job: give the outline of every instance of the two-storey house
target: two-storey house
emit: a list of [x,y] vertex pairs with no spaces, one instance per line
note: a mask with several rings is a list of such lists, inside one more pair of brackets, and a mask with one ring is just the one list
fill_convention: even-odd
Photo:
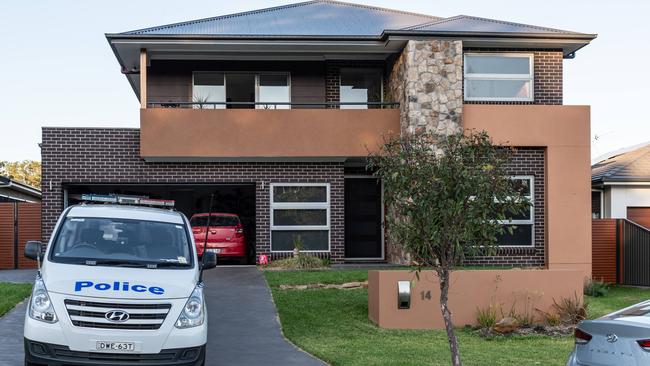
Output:
[[366,261],[399,261],[403,258],[399,245],[384,239],[382,185],[365,169],[367,153],[376,149],[386,136],[423,128],[445,133],[470,129],[485,130],[497,141],[517,148],[509,168],[513,178],[523,181],[534,204],[529,213],[518,218],[515,233],[501,237],[499,255],[469,259],[468,263],[590,269],[590,221],[589,106],[563,106],[563,61],[572,59],[595,35],[463,15],[446,18],[334,1],[320,0],[105,35],[140,104],[140,128],[44,128],[42,138],[43,180],[43,235],[48,237],[60,212],[82,193],[123,193],[176,200],[176,207],[188,215],[208,210],[209,195],[215,194],[215,211],[236,213],[242,218],[252,252],[278,258],[291,254],[297,237],[303,242],[303,250],[328,258],[334,263]]

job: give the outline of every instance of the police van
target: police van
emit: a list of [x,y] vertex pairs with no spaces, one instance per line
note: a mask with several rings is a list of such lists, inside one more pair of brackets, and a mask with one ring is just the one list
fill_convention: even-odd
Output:
[[207,252],[199,263],[189,221],[183,214],[170,209],[156,208],[146,206],[171,206],[174,202],[113,196],[86,196],[86,201],[101,201],[105,204],[81,204],[67,208],[60,218],[45,249],[40,242],[27,242],[24,255],[39,261],[39,270],[26,312],[24,329],[25,365],[204,365],[207,337],[207,317],[203,290],[202,271],[216,266],[216,254]]

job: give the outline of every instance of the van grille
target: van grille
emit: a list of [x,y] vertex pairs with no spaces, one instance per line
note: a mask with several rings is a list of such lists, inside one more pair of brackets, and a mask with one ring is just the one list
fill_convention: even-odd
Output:
[[[66,299],[64,302],[69,316],[74,326],[90,328],[116,329],[137,330],[154,330],[160,328],[171,308],[171,304],[114,303],[94,302]],[[122,311],[128,313],[129,316],[127,320],[120,322],[111,321],[107,319],[106,314],[112,311]]]

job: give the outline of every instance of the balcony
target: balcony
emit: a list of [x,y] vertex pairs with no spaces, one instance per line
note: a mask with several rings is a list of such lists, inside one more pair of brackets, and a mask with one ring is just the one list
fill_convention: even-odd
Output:
[[259,103],[228,104],[224,103],[155,103],[140,111],[141,136],[140,141],[141,157],[149,161],[322,161],[367,156],[369,151],[374,151],[383,141],[383,136],[400,132],[399,110],[396,103],[371,103],[361,106],[365,109],[345,109],[356,106],[337,103],[300,104],[278,103],[272,105]]

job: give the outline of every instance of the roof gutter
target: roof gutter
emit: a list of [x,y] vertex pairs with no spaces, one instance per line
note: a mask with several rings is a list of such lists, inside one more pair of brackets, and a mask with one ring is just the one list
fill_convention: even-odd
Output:
[[8,178],[4,177],[0,177],[0,188],[13,188],[20,192],[40,197],[42,196],[41,191],[35,188],[19,183],[15,182]]

